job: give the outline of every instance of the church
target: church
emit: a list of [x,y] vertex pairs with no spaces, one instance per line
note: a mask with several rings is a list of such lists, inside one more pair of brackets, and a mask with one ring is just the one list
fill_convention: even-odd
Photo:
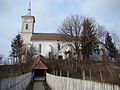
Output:
[[[27,15],[23,16],[22,17],[22,24],[21,33],[24,45],[27,45],[25,46],[30,47],[32,45],[37,51],[37,55],[41,55],[45,57],[45,58],[49,58],[51,57],[64,59],[72,55],[74,51],[72,47],[68,44],[70,43],[64,41],[63,43],[64,38],[62,37],[66,34],[54,33],[35,33],[34,31],[35,17],[31,15],[31,9],[29,4],[28,12]],[[72,52],[68,55],[66,55],[65,51],[66,52]]]
[[[58,58],[63,59],[70,58],[74,58],[78,57],[76,56],[74,48],[70,45],[72,45],[72,42],[69,42],[65,40],[65,36],[67,35],[60,33],[35,33],[34,31],[35,17],[31,15],[31,9],[29,4],[29,7],[27,11],[27,15],[25,15],[21,17],[22,19],[22,24],[21,33],[23,41],[23,44],[28,47],[32,46],[36,49],[37,53],[37,55],[41,55],[46,58],[55,58],[60,59]],[[98,59],[99,57],[100,59],[103,55],[104,49],[106,53],[107,50],[106,49],[101,42],[100,43],[98,39],[99,44],[98,42],[98,47],[100,51],[99,55],[94,55],[94,57]],[[82,57],[81,58],[82,60]]]

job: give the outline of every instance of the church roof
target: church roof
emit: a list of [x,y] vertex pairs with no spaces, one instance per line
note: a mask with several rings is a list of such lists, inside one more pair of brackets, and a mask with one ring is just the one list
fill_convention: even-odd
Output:
[[65,36],[65,34],[55,33],[33,33],[31,39],[32,40],[64,40],[63,36]]
[[[70,41],[74,41],[74,38],[73,38],[69,35],[64,34],[60,33],[33,33],[31,39],[32,40],[63,40],[64,41],[65,40]],[[96,39],[96,42],[100,43],[100,40],[98,39]]]

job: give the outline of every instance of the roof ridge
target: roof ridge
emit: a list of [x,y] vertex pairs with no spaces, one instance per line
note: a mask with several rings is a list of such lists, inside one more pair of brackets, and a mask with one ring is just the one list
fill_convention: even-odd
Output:
[[37,56],[34,61],[32,67],[32,69],[48,69],[48,68],[41,60],[41,56]]
[[32,33],[35,34],[60,34],[60,35],[64,33]]
[[31,39],[32,40],[64,40],[63,36],[67,35],[66,34],[60,33],[33,33]]

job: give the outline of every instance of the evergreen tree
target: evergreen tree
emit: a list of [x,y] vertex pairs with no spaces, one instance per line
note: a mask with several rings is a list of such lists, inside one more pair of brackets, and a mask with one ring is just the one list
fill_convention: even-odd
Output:
[[23,73],[22,60],[22,56],[24,55],[23,42],[23,41],[20,34],[16,35],[16,36],[13,40],[11,44],[12,52],[11,51],[11,56],[16,59],[17,64],[20,64],[21,70],[23,74],[24,72]]
[[105,41],[105,46],[109,52],[109,54],[108,54],[110,57],[115,59],[116,58],[118,54],[118,50],[117,49],[112,41],[112,37],[108,34],[110,33],[107,33]]
[[11,56],[14,56],[12,57],[16,58],[16,60],[20,60],[22,56],[23,52],[23,40],[21,39],[21,35],[20,34],[16,35],[16,36],[13,40],[11,44],[12,51]]
[[83,25],[83,29],[81,38],[81,42],[82,46],[81,45],[82,49],[83,59],[90,59],[90,57],[94,51],[95,54],[97,52],[98,54],[99,49],[98,51],[97,39],[95,31],[95,27],[96,28],[94,23],[92,19],[88,18],[84,19]]

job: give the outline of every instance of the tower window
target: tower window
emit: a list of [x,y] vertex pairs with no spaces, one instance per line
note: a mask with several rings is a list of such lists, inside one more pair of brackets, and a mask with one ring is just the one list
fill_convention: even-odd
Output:
[[26,24],[26,30],[28,30],[28,24]]

